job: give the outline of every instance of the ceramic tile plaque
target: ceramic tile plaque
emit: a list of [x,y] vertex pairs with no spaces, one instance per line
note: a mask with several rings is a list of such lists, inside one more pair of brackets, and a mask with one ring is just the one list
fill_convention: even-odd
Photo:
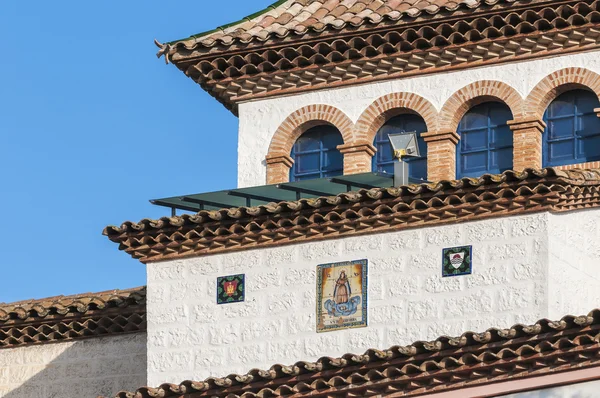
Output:
[[230,276],[220,277],[217,278],[217,304],[226,304],[239,302],[243,302],[245,299],[245,275],[243,274]]
[[367,326],[367,260],[352,261],[319,265],[317,269],[317,332],[324,332],[342,329],[354,328]]
[[472,272],[472,246],[463,246],[461,247],[447,248],[443,249],[442,258],[442,276],[447,277],[471,274]]

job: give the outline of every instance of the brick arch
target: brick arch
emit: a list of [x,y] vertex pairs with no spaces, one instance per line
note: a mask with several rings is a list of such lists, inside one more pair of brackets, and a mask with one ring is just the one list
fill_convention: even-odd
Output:
[[266,180],[267,184],[273,184],[287,182],[289,179],[289,173],[290,169],[293,164],[293,160],[290,155],[293,145],[300,136],[309,129],[316,126],[325,124],[334,126],[338,129],[342,136],[345,145],[354,141],[354,123],[340,110],[332,106],[321,104],[316,104],[303,107],[290,114],[279,127],[275,133],[271,141],[266,158]]
[[499,101],[504,103],[510,108],[514,119],[519,118],[523,116],[524,106],[524,101],[520,94],[512,87],[503,82],[497,81],[484,80],[472,83],[462,88],[453,94],[446,102],[442,108],[439,119],[439,126],[445,131],[450,131],[455,132],[462,118],[470,108],[481,103],[489,101]]
[[375,100],[360,116],[356,124],[357,141],[373,142],[378,131],[390,118],[404,112],[416,113],[423,118],[427,126],[428,132],[437,129],[437,111],[433,105],[426,99],[414,93],[403,92],[387,94]]
[[580,88],[592,91],[600,98],[600,75],[587,69],[578,67],[571,67],[556,71],[545,77],[534,87],[526,99],[525,108],[528,116],[541,119],[546,109],[554,99],[564,92],[574,89]]
[[268,152],[268,157],[275,155],[289,155],[295,142],[304,132],[313,127],[325,124],[331,125],[337,128],[341,134],[345,143],[352,142],[354,137],[354,124],[347,115],[337,108],[328,105],[320,104],[306,106],[297,110],[288,116],[276,131],[271,141]]

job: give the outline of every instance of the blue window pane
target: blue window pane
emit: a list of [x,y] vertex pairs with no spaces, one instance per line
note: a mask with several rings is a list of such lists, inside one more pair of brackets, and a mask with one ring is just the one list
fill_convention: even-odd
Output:
[[560,97],[553,101],[549,108],[550,117],[554,117],[569,116],[575,113],[575,106],[574,102],[569,98],[560,98]]
[[[495,104],[499,106],[492,107],[489,111],[489,115],[491,119],[492,125],[498,126],[502,126],[506,124],[506,121],[512,120],[513,116],[511,111],[509,107],[499,103]],[[481,106],[486,106],[486,104],[482,104]]]
[[464,154],[462,159],[464,172],[470,173],[473,172],[486,172],[488,168],[487,166],[488,156],[488,152],[487,151],[483,152],[476,152]]
[[[426,127],[422,118],[418,116],[414,115],[410,115],[410,117],[406,118],[405,123],[403,127],[404,132],[416,132],[420,133],[426,131]],[[419,131],[422,130],[424,131]]]
[[491,129],[490,134],[490,148],[499,148],[497,149],[506,148],[512,148],[513,144],[513,135],[511,130],[509,126],[505,125],[503,126],[499,126]]
[[319,178],[321,178],[321,174],[319,173],[315,173],[313,174],[309,174],[299,175],[295,177],[295,181],[301,181],[314,179]]
[[341,175],[343,171],[343,155],[337,150],[337,146],[343,144],[343,139],[337,128],[330,126],[319,126],[308,130],[297,140],[292,149],[291,156],[295,161],[290,171],[290,181],[298,181],[329,176]]
[[600,160],[600,120],[593,110],[600,107],[600,102],[594,93],[584,90],[572,90],[558,96],[548,107],[544,116],[546,127],[543,136],[543,166],[555,166]]
[[[426,180],[427,174],[427,158],[417,158],[409,162],[409,171],[410,177],[422,180]],[[393,169],[393,163],[392,166]]]
[[577,112],[583,114],[594,113],[594,109],[598,107],[599,102],[597,97],[594,92],[583,90],[575,90],[564,94],[568,94],[570,98],[575,100],[575,104]]
[[466,151],[485,149],[488,147],[488,129],[483,129],[481,130],[473,130],[466,132],[464,132],[461,136],[462,150]]
[[322,169],[327,171],[338,170],[343,169],[343,155],[339,151],[335,150],[328,151],[324,151],[322,158]]
[[581,116],[577,130],[579,136],[590,136],[597,135],[600,131],[600,118],[592,111],[591,113],[585,114]]
[[320,153],[309,153],[307,154],[300,154],[296,155],[295,160],[294,158],[297,173],[301,173],[314,172],[318,172],[320,167]]
[[492,170],[507,170],[512,168],[512,160],[513,150],[512,145],[511,147],[502,149],[495,150],[490,152],[491,159],[490,160],[490,165]]
[[389,162],[389,163],[378,166],[378,172],[389,174],[393,174],[394,172],[394,166],[393,162]]
[[459,125],[457,132],[460,136],[460,142],[457,148],[457,177],[477,177],[487,173],[500,173],[511,168],[513,163],[513,136],[507,122],[513,118],[510,109],[504,103],[488,102],[472,107],[464,116]]
[[549,140],[564,138],[570,138],[574,137],[575,132],[574,117],[563,118],[549,120],[548,123],[550,126],[550,134],[548,138]]
[[578,158],[592,158],[597,157],[600,152],[600,135],[595,135],[578,140]]
[[[343,175],[343,170],[334,170],[336,171],[324,172],[322,176],[323,177],[334,177],[338,176]],[[318,178],[320,177],[316,177],[314,178]]]
[[484,109],[478,106],[479,107],[475,107],[465,115],[461,121],[461,129],[464,130],[482,128],[487,128],[488,124],[488,116]]
[[343,144],[343,141],[340,133],[334,128],[330,128],[327,133],[321,134],[320,138],[322,145],[322,150],[333,150],[337,149],[337,146]]
[[372,170],[377,172],[393,174],[394,170],[392,148],[389,141],[389,134],[409,132],[416,132],[418,137],[417,142],[421,157],[407,160],[409,164],[409,177],[426,180],[427,146],[426,142],[420,136],[420,134],[427,131],[427,127],[424,121],[419,115],[411,114],[403,114],[389,119],[379,130],[375,138],[373,145],[377,148],[377,152],[373,159]]
[[388,141],[384,141],[379,143],[377,146],[377,151],[376,156],[378,157],[378,161],[381,163],[391,161],[393,160],[392,149],[389,139]]
[[296,143],[296,151],[299,153],[309,151],[318,151],[320,148],[319,136],[312,134],[304,135],[299,138]]
[[575,140],[563,140],[561,141],[557,141],[549,143],[549,150],[550,158],[555,160],[566,159],[574,159],[574,148]]

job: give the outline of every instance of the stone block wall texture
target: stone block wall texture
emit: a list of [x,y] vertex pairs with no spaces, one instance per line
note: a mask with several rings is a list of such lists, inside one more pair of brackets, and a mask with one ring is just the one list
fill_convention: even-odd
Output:
[[[567,313],[585,313],[600,304],[593,291],[600,291],[600,284],[587,275],[597,273],[598,264],[596,252],[588,248],[585,255],[564,259],[565,265],[549,258],[564,258],[567,246],[573,250],[598,241],[597,227],[591,225],[576,231],[579,220],[587,225],[596,223],[600,210],[558,215],[543,213],[316,242],[148,264],[148,377],[151,385],[188,379],[202,380],[209,376],[223,377],[234,372],[244,373],[253,368],[267,368],[276,363],[288,365],[301,360],[314,360],[322,356],[339,356],[349,352],[361,353],[370,348],[382,348],[436,338],[442,335],[459,335],[468,330],[481,331],[491,327],[509,327],[516,323],[534,322],[550,315],[560,318]],[[365,258],[369,260],[368,289],[368,328],[316,334],[316,268],[318,264]],[[473,275],[447,278],[441,278],[442,248],[473,244]],[[216,305],[216,277],[240,273],[246,274],[247,291],[245,303]],[[566,224],[572,215],[578,221],[558,232],[552,230]],[[570,276],[551,276],[559,268]],[[590,288],[581,289],[584,279]]]
[[113,396],[117,392],[123,390],[132,391],[147,384],[146,371],[146,333],[138,333],[120,336],[92,338],[78,341],[4,349],[0,349],[0,398],[95,398],[99,396]]
[[[556,71],[566,68],[575,67],[585,68],[600,74],[600,59],[598,50],[584,53],[573,54],[474,68],[451,72],[437,73],[333,89],[311,91],[300,94],[247,102],[239,104],[238,175],[238,187],[264,185],[267,180],[265,159],[274,135],[290,115],[303,108],[318,104],[333,107],[347,117],[351,123],[357,123],[361,115],[378,99],[396,93],[412,93],[418,95],[431,104],[437,112],[441,112],[444,105],[453,95],[466,86],[479,81],[498,81],[513,89],[515,93],[525,99],[542,79]],[[535,161],[537,155],[533,153],[528,155]],[[440,129],[451,128],[450,126],[436,126]],[[522,164],[516,164],[517,168],[521,168]],[[286,176],[285,170],[281,175]],[[427,120],[429,114],[424,115]]]

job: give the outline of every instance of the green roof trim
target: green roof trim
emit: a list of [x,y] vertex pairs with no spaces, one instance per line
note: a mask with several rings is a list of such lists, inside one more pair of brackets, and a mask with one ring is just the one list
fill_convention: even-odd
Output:
[[[156,205],[171,208],[174,215],[177,210],[196,212],[203,210],[215,210],[238,207],[249,207],[281,202],[313,198],[335,196],[341,193],[362,189],[387,188],[394,186],[394,175],[375,172],[370,172],[351,175],[345,175],[292,182],[269,185],[258,186],[195,194],[153,200],[149,201]],[[427,181],[411,179],[410,183],[422,184]]]
[[171,45],[175,43],[187,40],[194,39],[211,34],[220,30],[225,30],[225,29],[243,22],[251,20],[264,14],[271,10],[273,10],[281,5],[288,0],[278,0],[264,9],[242,18],[240,20],[220,26],[214,29],[192,35],[187,38],[172,41],[165,43]]

